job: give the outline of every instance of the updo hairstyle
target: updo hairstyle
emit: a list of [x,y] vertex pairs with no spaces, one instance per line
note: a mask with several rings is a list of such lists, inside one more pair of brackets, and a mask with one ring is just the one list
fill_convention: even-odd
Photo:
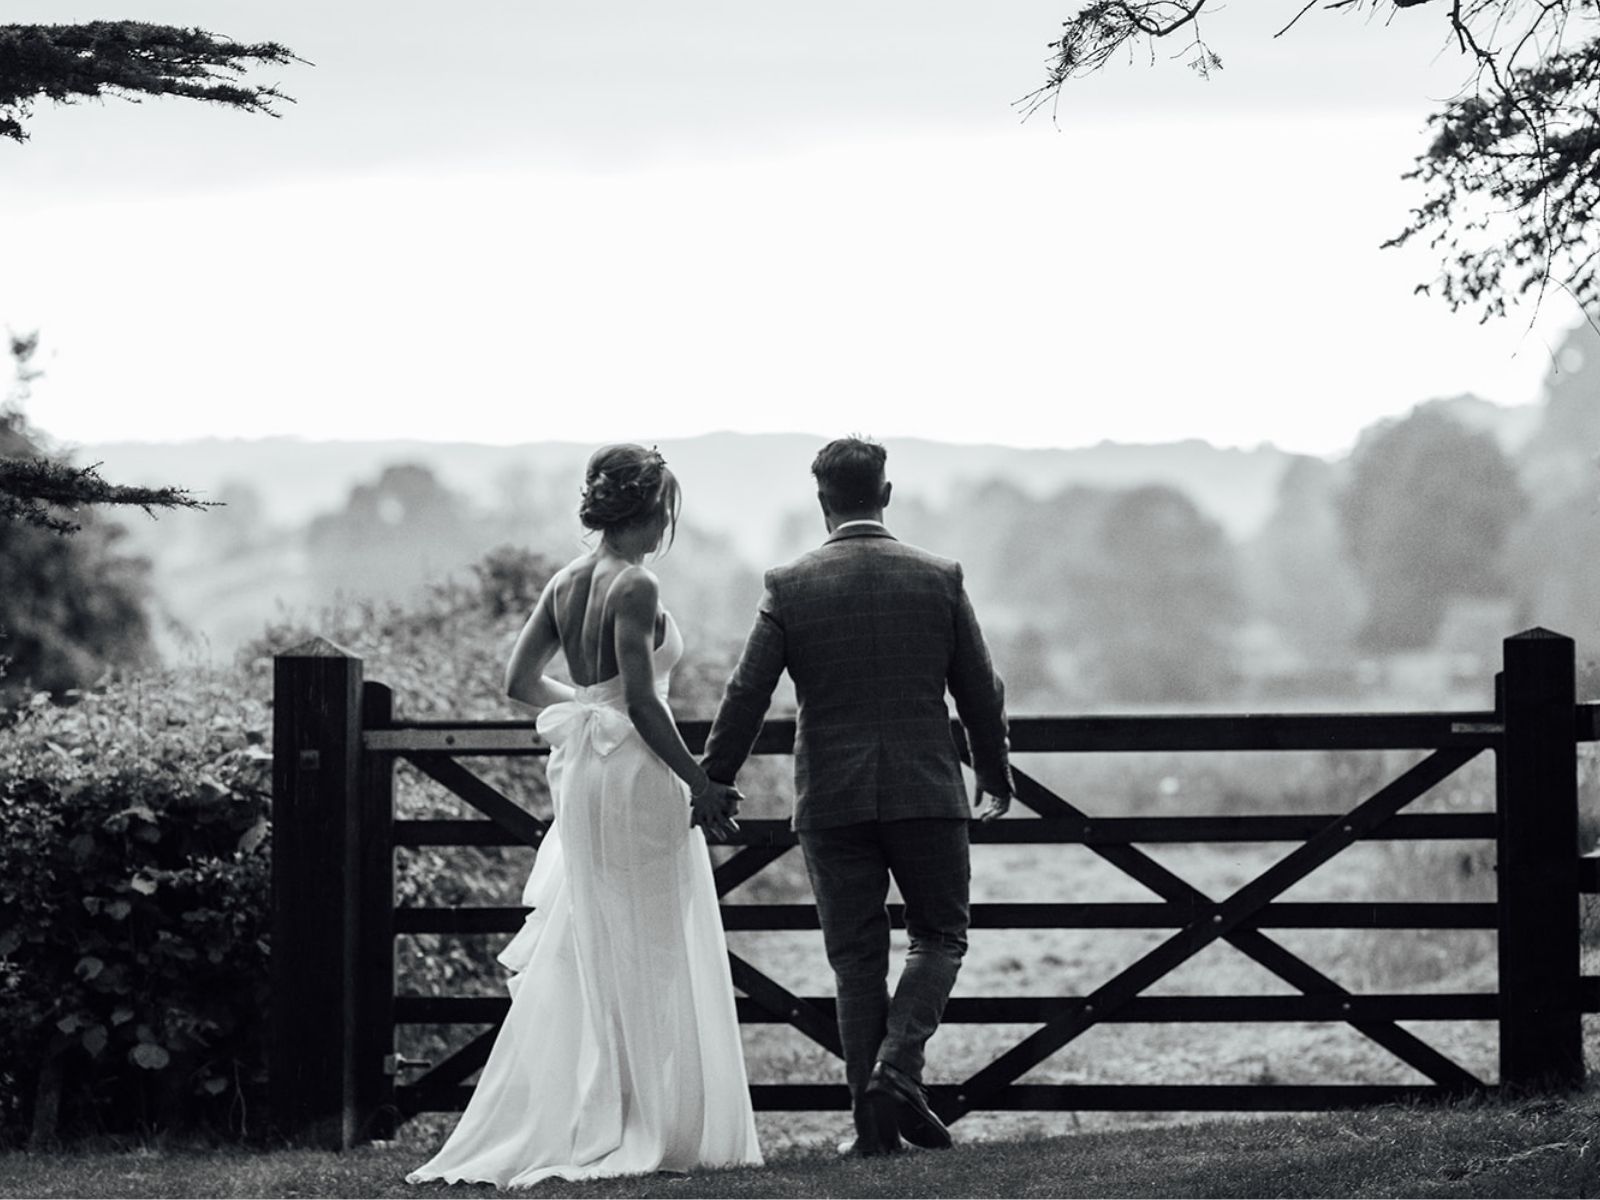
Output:
[[584,527],[603,533],[639,524],[659,511],[665,513],[670,539],[674,537],[681,500],[679,485],[658,450],[633,444],[617,444],[602,447],[593,454],[588,462],[578,515]]

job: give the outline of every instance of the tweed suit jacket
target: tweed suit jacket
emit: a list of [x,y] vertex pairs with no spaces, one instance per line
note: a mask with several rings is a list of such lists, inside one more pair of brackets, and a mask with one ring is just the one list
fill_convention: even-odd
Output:
[[712,779],[732,781],[759,733],[777,680],[788,670],[797,694],[794,829],[803,830],[911,818],[968,818],[971,814],[945,696],[953,696],[977,767],[989,778],[1007,778],[1007,730],[1002,683],[996,675],[966,591],[960,564],[901,542],[877,523],[839,528],[818,548],[767,573],[757,618],[719,706],[702,762]]

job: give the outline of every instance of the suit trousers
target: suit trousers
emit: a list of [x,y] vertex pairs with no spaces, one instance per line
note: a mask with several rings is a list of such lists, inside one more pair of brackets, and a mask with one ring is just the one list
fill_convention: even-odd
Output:
[[[860,1099],[876,1059],[886,1060],[920,1081],[926,1042],[938,1026],[968,944],[970,868],[967,819],[916,818],[799,831],[798,836],[816,900],[827,957],[836,977],[838,1021],[852,1101]],[[885,904],[891,875],[903,898],[910,953],[891,1000],[888,985],[890,918]]]

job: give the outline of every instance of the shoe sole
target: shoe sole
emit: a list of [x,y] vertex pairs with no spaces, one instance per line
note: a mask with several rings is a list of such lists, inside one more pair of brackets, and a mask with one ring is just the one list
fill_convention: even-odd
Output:
[[888,1093],[868,1091],[867,1100],[872,1116],[872,1122],[878,1135],[878,1146],[869,1154],[881,1154],[896,1153],[902,1150],[899,1131],[901,1105],[897,1099]]
[[874,1108],[874,1116],[880,1126],[898,1130],[905,1140],[923,1149],[949,1149],[952,1145],[952,1138],[947,1128],[933,1124],[888,1088],[869,1088],[867,1095]]

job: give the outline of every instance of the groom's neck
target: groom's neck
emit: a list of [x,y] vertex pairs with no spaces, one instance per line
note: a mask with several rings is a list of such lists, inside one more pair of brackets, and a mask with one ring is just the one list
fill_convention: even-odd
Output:
[[846,523],[860,521],[870,521],[882,524],[884,520],[884,508],[879,508],[850,512],[837,512],[829,515],[828,528],[830,533]]

